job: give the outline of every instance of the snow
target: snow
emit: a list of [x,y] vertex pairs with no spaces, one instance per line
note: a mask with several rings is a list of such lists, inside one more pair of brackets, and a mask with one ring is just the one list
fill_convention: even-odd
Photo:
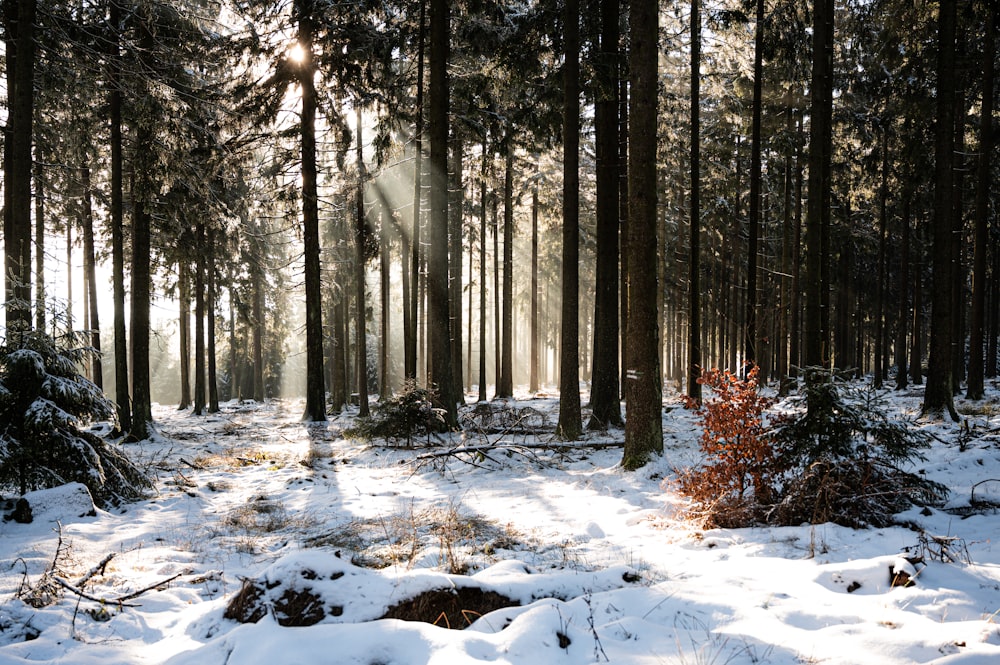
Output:
[[[913,508],[897,516],[898,527],[854,530],[830,524],[704,531],[678,517],[685,500],[668,490],[674,469],[698,461],[695,417],[671,399],[664,414],[665,454],[636,473],[620,470],[621,449],[520,447],[479,456],[421,458],[426,451],[371,445],[341,436],[354,420],[349,413],[325,423],[303,423],[301,402],[226,403],[221,414],[199,417],[166,406],[155,409],[158,433],[153,439],[124,449],[158,477],[157,495],[116,512],[90,511],[79,485],[33,493],[34,523],[0,522],[0,663],[227,665],[490,663],[525,665],[562,663],[910,665],[982,665],[1000,663],[1000,553],[991,542],[1000,535],[1000,480],[1000,465],[996,393],[986,403],[961,404],[972,433],[963,436],[954,423],[919,422],[935,439],[918,470],[951,488],[947,504],[933,509]],[[482,614],[469,613],[465,630],[381,617],[388,608],[422,590],[470,587],[501,593],[520,604]],[[309,626],[282,626],[274,614],[246,625],[222,616],[245,579],[264,581],[274,597],[289,589],[306,589],[338,611]],[[99,603],[62,590],[56,603],[33,608],[23,592],[56,575],[74,585],[111,553],[110,562],[83,584],[86,594],[109,601],[142,592],[128,601]],[[491,435],[468,430],[464,444],[536,445],[550,439],[528,434]],[[884,393],[893,409],[913,414],[920,406],[920,389]],[[555,420],[557,400],[521,397],[511,406],[530,407]],[[583,444],[620,440],[622,432],[589,436]],[[914,584],[891,587],[892,575],[904,571]]]

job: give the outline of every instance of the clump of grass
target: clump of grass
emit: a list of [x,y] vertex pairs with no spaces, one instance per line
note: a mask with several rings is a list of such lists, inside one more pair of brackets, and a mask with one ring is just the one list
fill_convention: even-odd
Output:
[[305,540],[306,546],[341,549],[351,553],[352,563],[359,566],[378,569],[394,565],[410,568],[430,549],[436,549],[439,556],[439,566],[448,572],[463,573],[469,570],[476,556],[492,558],[498,549],[515,549],[526,546],[523,536],[508,525],[500,525],[467,512],[455,501],[444,507],[419,510],[411,506],[406,511],[371,519],[355,520],[323,534]]
[[266,451],[259,449],[246,449],[228,448],[220,454],[208,453],[196,456],[193,461],[194,465],[203,468],[239,468],[258,465],[273,459]]

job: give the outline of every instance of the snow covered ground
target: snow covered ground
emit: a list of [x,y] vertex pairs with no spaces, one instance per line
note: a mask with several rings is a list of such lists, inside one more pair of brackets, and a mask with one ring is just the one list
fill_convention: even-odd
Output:
[[[0,663],[223,665],[499,663],[530,665],[565,663],[707,664],[980,665],[1000,663],[1000,542],[1000,514],[992,508],[971,510],[970,499],[1000,501],[1000,408],[995,391],[988,402],[961,406],[973,431],[962,439],[954,423],[923,422],[936,439],[921,469],[953,492],[944,510],[911,510],[898,518],[912,527],[854,530],[832,525],[701,531],[676,518],[682,500],[662,487],[675,468],[698,460],[695,417],[671,398],[664,416],[665,455],[635,474],[619,470],[620,448],[539,449],[551,437],[468,431],[464,444],[517,444],[524,447],[475,455],[420,457],[431,451],[367,445],[341,436],[353,419],[347,414],[322,425],[301,423],[301,403],[226,404],[221,414],[196,418],[164,406],[155,411],[161,436],[128,451],[159,477],[157,496],[117,511],[80,516],[87,508],[72,486],[33,496],[34,523],[0,522]],[[243,625],[222,615],[246,579],[261,581],[264,595],[307,589],[323,610],[315,626],[285,626],[276,613]],[[438,624],[378,618],[422,590],[471,588],[503,595],[517,603],[486,613],[470,610],[438,618]],[[906,553],[926,556],[911,588],[890,587],[890,571]],[[554,424],[556,399],[523,397],[510,405],[537,420],[539,412]],[[920,389],[887,394],[894,409],[914,413],[921,399]],[[620,441],[620,433],[586,438],[583,444]],[[57,578],[85,591],[87,599],[58,586]]]

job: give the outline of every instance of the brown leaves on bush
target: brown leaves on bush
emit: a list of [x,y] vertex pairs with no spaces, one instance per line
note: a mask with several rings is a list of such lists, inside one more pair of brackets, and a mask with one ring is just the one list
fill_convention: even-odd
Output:
[[758,388],[758,368],[752,365],[743,378],[727,370],[714,369],[703,372],[698,382],[712,389],[712,397],[700,405],[689,399],[688,406],[695,409],[702,421],[703,431],[698,443],[706,461],[700,466],[678,471],[678,489],[693,500],[692,514],[702,517],[709,526],[730,527],[745,526],[761,519],[761,511],[776,499],[778,485],[784,468],[777,448],[764,420],[764,412],[774,403],[773,399],[761,394]]

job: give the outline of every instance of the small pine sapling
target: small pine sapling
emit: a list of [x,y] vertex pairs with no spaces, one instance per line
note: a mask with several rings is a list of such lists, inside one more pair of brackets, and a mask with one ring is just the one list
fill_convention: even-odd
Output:
[[816,367],[807,371],[805,394],[790,402],[796,414],[786,419],[774,434],[786,458],[797,471],[787,483],[781,501],[771,516],[771,522],[786,524],[833,522],[854,527],[890,525],[894,513],[904,510],[913,502],[925,504],[938,502],[948,493],[945,487],[907,469],[911,464],[925,459],[921,451],[929,446],[929,439],[912,421],[890,415],[878,392],[870,388],[860,388],[838,378],[835,372]]
[[422,433],[441,432],[446,430],[443,413],[433,406],[431,393],[427,390],[419,387],[412,381],[408,381],[400,393],[382,401],[369,418],[360,418],[355,426],[345,431],[345,435],[362,439],[383,438],[387,441],[403,440],[408,448],[413,445],[413,435]]
[[148,478],[126,458],[121,451],[84,427],[93,420],[112,420],[115,416],[115,406],[98,387],[79,373],[78,368],[91,349],[75,345],[59,346],[52,337],[40,332],[24,334],[18,347],[0,346],[0,486],[12,487],[23,493],[30,490],[52,487],[70,482],[80,482],[87,486],[96,502],[103,507],[140,497],[152,487]]
[[696,509],[709,525],[724,527],[745,526],[761,520],[767,509],[775,500],[783,469],[782,461],[765,419],[765,412],[775,401],[759,391],[757,366],[751,366],[743,379],[728,370],[713,369],[704,372],[698,382],[711,389],[712,394],[702,405],[690,399],[688,406],[697,410],[703,428],[698,447],[706,457],[703,465],[678,472],[679,490],[693,500]]

